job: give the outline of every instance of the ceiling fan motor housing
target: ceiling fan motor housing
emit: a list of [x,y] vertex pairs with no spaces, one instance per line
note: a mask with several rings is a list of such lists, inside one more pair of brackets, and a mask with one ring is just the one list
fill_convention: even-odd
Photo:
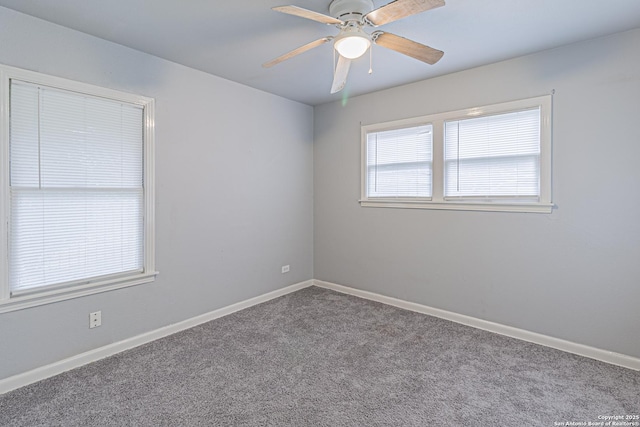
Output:
[[333,0],[329,6],[329,11],[330,15],[345,22],[354,21],[363,22],[363,17],[373,9],[373,0]]

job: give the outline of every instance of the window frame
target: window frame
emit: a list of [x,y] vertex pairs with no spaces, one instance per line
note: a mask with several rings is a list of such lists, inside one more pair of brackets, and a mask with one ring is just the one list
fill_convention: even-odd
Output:
[[[155,99],[40,73],[8,66],[0,64],[0,151],[0,201],[1,205],[0,238],[0,313],[51,303],[150,282],[154,281],[157,274],[155,270],[155,141]],[[8,247],[10,216],[9,184],[10,185],[9,157],[10,143],[10,92],[11,80],[24,82],[140,106],[143,110],[143,171],[144,217],[143,271],[90,282],[84,281],[64,287],[51,286],[16,296],[11,296],[9,285],[9,258]]]
[[[362,207],[376,207],[478,211],[546,213],[551,213],[554,206],[552,202],[552,95],[543,96],[429,115],[361,126],[361,193],[359,202]],[[445,198],[444,193],[445,176],[444,157],[444,125],[446,121],[467,119],[513,112],[540,107],[540,193],[538,201],[519,201],[517,199],[493,197]],[[432,198],[371,198],[367,196],[367,134],[375,132],[419,125],[420,124],[429,124],[433,125]]]

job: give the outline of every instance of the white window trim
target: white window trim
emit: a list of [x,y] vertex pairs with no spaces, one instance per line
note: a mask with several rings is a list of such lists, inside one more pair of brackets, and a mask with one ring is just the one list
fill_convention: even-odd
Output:
[[[512,212],[551,213],[553,208],[551,187],[552,175],[551,161],[552,143],[551,136],[552,98],[550,94],[538,97],[424,116],[361,126],[361,197],[359,201],[362,207],[377,207],[423,209]],[[520,203],[511,199],[503,204],[499,199],[485,200],[481,199],[475,200],[468,199],[460,200],[448,199],[444,197],[444,121],[472,118],[485,115],[506,113],[540,106],[541,116],[540,151],[540,198],[538,202],[529,201]],[[367,198],[367,181],[366,148],[368,133],[420,125],[431,124],[433,128],[432,198]]]
[[[0,65],[0,140],[0,202],[1,206],[0,237],[0,313],[8,312],[136,285],[154,281],[157,274],[155,270],[155,158],[154,151],[155,129],[155,100],[151,98],[127,93],[8,66]],[[145,193],[144,248],[144,268],[142,272],[116,278],[106,278],[101,281],[81,284],[55,289],[46,289],[32,293],[11,297],[9,288],[8,259],[8,228],[10,211],[9,190],[9,96],[11,79],[52,87],[134,104],[141,106],[144,111],[144,189]]]

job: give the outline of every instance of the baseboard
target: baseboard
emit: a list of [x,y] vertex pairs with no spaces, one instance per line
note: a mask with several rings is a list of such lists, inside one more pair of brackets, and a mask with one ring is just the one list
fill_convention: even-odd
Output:
[[121,352],[173,334],[233,313],[313,285],[313,280],[308,280],[224,307],[204,314],[121,341],[114,343],[20,374],[0,380],[0,394],[4,393],[53,376]]
[[320,287],[408,310],[440,318],[476,328],[541,345],[545,346],[619,366],[640,371],[640,358],[634,357],[560,339],[541,334],[464,315],[382,295],[328,282],[313,280],[314,285]]

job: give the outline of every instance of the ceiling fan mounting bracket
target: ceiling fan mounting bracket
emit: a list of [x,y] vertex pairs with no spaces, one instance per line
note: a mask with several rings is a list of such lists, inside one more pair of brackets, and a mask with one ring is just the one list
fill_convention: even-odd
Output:
[[333,0],[329,6],[329,11],[330,15],[345,22],[354,21],[362,23],[365,15],[373,9],[373,0]]

